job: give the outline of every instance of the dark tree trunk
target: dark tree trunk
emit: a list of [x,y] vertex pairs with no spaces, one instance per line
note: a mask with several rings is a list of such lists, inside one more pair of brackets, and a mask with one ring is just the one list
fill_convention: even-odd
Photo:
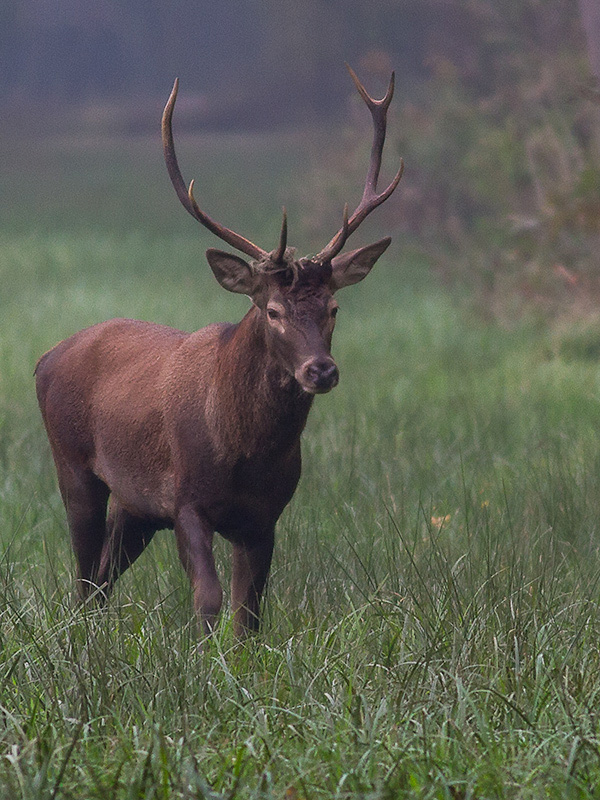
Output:
[[600,80],[600,3],[596,0],[579,0],[580,11],[584,30],[587,38],[588,52],[591,68],[597,79]]

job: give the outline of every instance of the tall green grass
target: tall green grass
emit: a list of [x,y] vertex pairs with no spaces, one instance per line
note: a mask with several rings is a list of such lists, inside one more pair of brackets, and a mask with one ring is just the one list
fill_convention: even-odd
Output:
[[[199,651],[189,592],[170,534],[162,533],[121,581],[106,611],[76,607],[73,596],[73,563],[51,458],[34,401],[32,371],[40,353],[82,326],[117,315],[151,319],[186,329],[243,315],[246,301],[224,293],[213,281],[201,253],[212,241],[185,220],[171,232],[145,192],[145,213],[137,217],[138,176],[149,157],[130,144],[133,156],[105,178],[116,212],[98,216],[68,199],[85,187],[91,165],[70,162],[66,186],[50,158],[45,170],[55,181],[37,231],[23,196],[2,212],[0,390],[0,798],[371,798],[592,798],[600,793],[600,560],[599,370],[595,361],[561,357],[554,337],[539,323],[508,330],[483,324],[428,277],[427,266],[396,243],[365,283],[341,293],[334,352],[342,374],[339,388],[316,401],[304,438],[304,474],[296,496],[280,521],[262,634],[242,646],[234,641],[226,611],[215,637]],[[281,174],[282,149],[269,168],[261,148],[257,161],[262,177],[253,209],[228,222],[259,238],[276,229],[276,220],[258,213],[276,206],[269,188]],[[218,202],[225,210],[236,177],[227,171],[227,146],[212,142],[213,170],[226,175]],[[224,583],[229,578],[228,546],[219,540],[216,553]],[[123,221],[128,208],[137,223]]]

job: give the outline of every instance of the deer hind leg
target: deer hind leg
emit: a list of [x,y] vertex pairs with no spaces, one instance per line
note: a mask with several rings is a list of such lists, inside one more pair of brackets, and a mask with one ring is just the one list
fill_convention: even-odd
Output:
[[209,635],[214,629],[222,603],[222,590],[216,570],[213,553],[213,544],[214,530],[201,513],[191,506],[185,506],[177,513],[174,526],[179,556],[191,582],[194,599],[194,607],[204,634]]
[[109,511],[106,523],[106,533],[101,555],[97,579],[98,585],[102,586],[106,595],[110,594],[115,582],[134,562],[141,554],[149,543],[157,529],[157,525],[153,521],[134,516],[123,508],[112,496],[109,503]]
[[274,529],[262,533],[258,539],[252,539],[250,543],[234,543],[233,548],[233,568],[231,589],[232,597],[232,609],[234,613],[234,631],[237,636],[242,637],[249,632],[258,630],[260,621],[260,602],[267,581],[271,563],[274,543]]
[[86,469],[75,469],[68,465],[63,465],[57,461],[57,469],[61,493],[65,507],[72,545],[77,564],[77,583],[78,593],[81,599],[87,598],[96,588],[101,557],[105,536],[105,527],[106,511],[109,492],[107,486],[90,471]]

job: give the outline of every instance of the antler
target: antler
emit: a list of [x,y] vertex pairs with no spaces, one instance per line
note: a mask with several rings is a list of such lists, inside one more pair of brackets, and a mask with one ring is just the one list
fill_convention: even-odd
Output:
[[374,209],[385,201],[393,193],[401,179],[405,165],[401,158],[399,170],[393,180],[383,192],[377,194],[377,184],[381,165],[383,148],[385,140],[387,110],[393,98],[395,75],[392,71],[388,89],[383,99],[377,100],[369,96],[364,87],[350,66],[345,64],[354,82],[359,93],[370,110],[373,122],[374,134],[369,167],[362,198],[358,206],[349,219],[348,216],[348,205],[345,206],[342,226],[326,246],[314,259],[322,263],[329,261],[339,253],[344,246],[348,238]]
[[284,263],[287,244],[287,234],[288,230],[287,221],[287,214],[285,206],[283,209],[282,226],[280,234],[280,240],[277,249],[271,253],[271,260],[276,264]]
[[172,117],[178,91],[179,82],[176,78],[173,88],[164,110],[162,120],[162,137],[164,154],[168,172],[176,193],[185,209],[204,226],[228,244],[256,260],[260,260],[270,256],[267,252],[242,236],[216,222],[199,208],[193,194],[194,181],[192,179],[188,190],[179,168],[175,152],[172,130]]

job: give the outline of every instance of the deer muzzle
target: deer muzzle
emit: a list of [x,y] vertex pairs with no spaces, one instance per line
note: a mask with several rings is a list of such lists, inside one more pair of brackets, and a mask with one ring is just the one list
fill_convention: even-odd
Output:
[[337,385],[339,381],[339,372],[337,366],[331,357],[321,357],[308,360],[296,371],[296,379],[305,391],[311,394],[316,394],[327,393]]

